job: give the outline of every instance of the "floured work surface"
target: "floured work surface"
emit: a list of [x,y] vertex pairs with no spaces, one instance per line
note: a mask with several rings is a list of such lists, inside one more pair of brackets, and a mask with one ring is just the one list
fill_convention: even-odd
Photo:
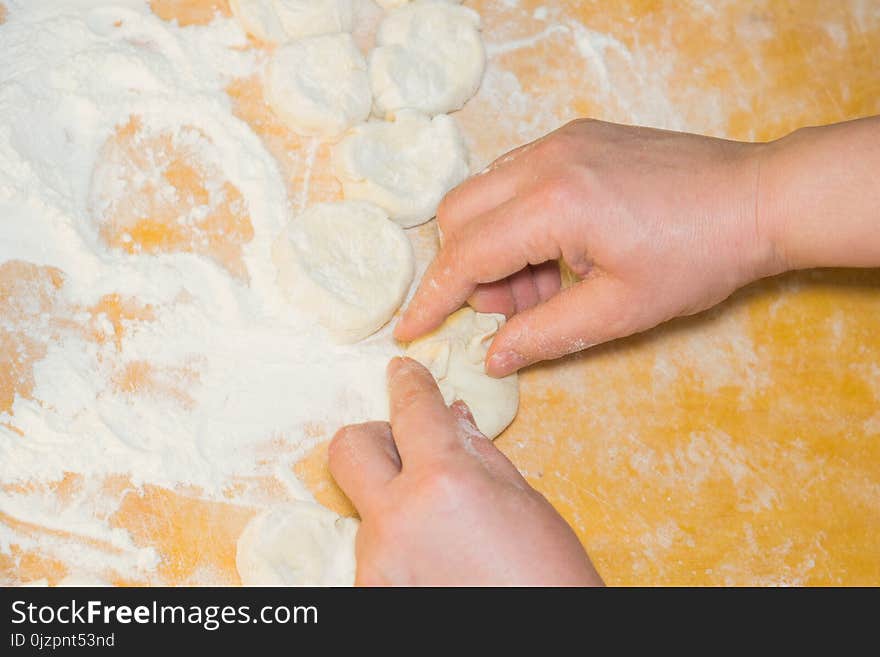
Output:
[[[0,581],[11,584],[68,577],[124,584],[236,584],[235,541],[248,520],[263,507],[310,495],[344,514],[353,512],[326,469],[326,443],[340,424],[373,416],[385,401],[378,384],[388,358],[398,352],[385,331],[356,347],[335,347],[315,326],[291,324],[278,293],[268,249],[287,217],[314,202],[341,197],[328,165],[329,145],[288,133],[263,102],[260,74],[268,52],[246,40],[221,0],[154,0],[152,14],[134,0],[87,15],[81,10],[41,11],[31,3],[0,0],[2,62],[0,145]],[[880,273],[823,271],[793,274],[753,285],[714,310],[522,375],[520,415],[497,443],[573,524],[603,576],[611,584],[878,584],[880,572]],[[618,3],[485,0],[465,3],[480,12],[490,60],[482,90],[457,116],[477,167],[578,115],[747,139],[771,139],[796,128],[880,112],[880,12],[868,3],[695,2],[664,9],[647,2]],[[435,228],[430,224],[411,231],[421,272],[435,247]]]

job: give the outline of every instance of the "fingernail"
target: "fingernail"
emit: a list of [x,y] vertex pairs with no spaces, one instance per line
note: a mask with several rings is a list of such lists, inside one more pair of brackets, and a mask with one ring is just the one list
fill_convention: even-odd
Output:
[[526,364],[526,359],[521,355],[514,351],[503,351],[495,354],[489,358],[486,369],[489,376],[500,377],[507,376]]

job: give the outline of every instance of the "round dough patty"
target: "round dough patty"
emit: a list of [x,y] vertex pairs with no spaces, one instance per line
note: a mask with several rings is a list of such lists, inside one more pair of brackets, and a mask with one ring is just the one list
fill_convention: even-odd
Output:
[[273,250],[279,283],[290,296],[293,303],[312,315],[341,342],[354,342],[370,335],[387,323],[404,300],[414,275],[414,257],[409,239],[400,227],[389,220],[386,213],[375,205],[355,201],[316,204],[292,220],[276,241]]
[[355,127],[335,148],[333,154],[333,172],[342,184],[346,198],[370,201],[386,210],[394,221],[405,227],[415,226],[431,219],[444,195],[468,176],[469,171],[467,151],[455,119],[442,114],[431,119],[417,112],[406,111],[398,114],[394,122],[375,121]]
[[297,502],[278,507],[256,516],[245,528],[237,541],[236,566],[244,586],[350,586],[354,584],[356,567],[355,552],[355,539],[359,524],[355,519],[342,517],[320,505],[307,502]]
[[477,313],[468,306],[454,313],[436,330],[412,342],[406,350],[406,355],[423,364],[433,375],[447,405],[461,399],[468,405],[478,428],[487,438],[494,439],[512,422],[517,412],[519,400],[518,377],[514,374],[500,379],[492,378],[485,373],[484,361],[492,339],[505,320],[503,315]]
[[306,38],[278,48],[274,53],[268,68],[266,87],[267,101],[275,113],[289,128],[303,135],[327,137],[336,137],[354,125],[366,120],[370,114],[372,99],[366,61],[349,33]]
[[231,10],[245,31],[263,41],[272,44],[277,44],[305,37],[351,31],[353,26],[353,0],[230,0]]
[[430,115],[442,114],[459,109],[474,95],[479,87],[485,66],[486,56],[480,33],[480,16],[472,10],[449,2],[420,0],[389,12],[381,24],[377,37],[377,46],[370,55],[369,68],[374,97],[374,109],[377,116],[389,118],[401,109],[415,109]]

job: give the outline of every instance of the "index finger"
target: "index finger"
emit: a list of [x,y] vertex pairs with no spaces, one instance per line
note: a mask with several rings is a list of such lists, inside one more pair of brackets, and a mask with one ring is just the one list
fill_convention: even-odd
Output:
[[535,147],[537,141],[521,146],[498,158],[485,169],[469,178],[447,193],[437,210],[437,220],[444,236],[450,237],[462,226],[472,219],[513,198],[522,183],[523,170],[533,175],[534,167],[523,166],[523,156]]
[[435,457],[461,444],[456,438],[455,422],[431,373],[417,361],[409,358],[394,358],[388,366],[388,380],[390,403],[390,419],[393,436],[404,467],[418,460]]
[[415,294],[394,331],[395,337],[402,341],[411,341],[435,328],[452,312],[462,306],[480,284],[495,282],[519,271],[531,264],[538,264],[561,257],[560,250],[547,219],[547,202],[543,195],[535,193],[510,200],[462,227],[460,231],[444,244],[427,270]]

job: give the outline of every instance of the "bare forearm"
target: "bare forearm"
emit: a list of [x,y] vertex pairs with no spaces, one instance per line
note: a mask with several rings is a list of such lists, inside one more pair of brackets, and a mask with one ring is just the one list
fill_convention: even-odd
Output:
[[769,145],[762,161],[758,213],[773,241],[781,270],[814,267],[880,267],[880,116],[823,127],[803,129]]

